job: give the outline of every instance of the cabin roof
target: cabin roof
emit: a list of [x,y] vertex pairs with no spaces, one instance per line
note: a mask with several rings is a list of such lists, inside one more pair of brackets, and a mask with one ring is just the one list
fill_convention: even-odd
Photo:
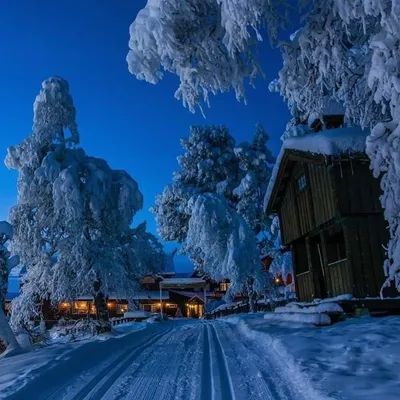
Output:
[[277,212],[277,207],[280,202],[280,198],[285,188],[287,181],[290,177],[289,172],[296,162],[323,164],[327,157],[341,157],[344,155],[349,155],[355,157],[365,153],[365,148],[366,138],[370,131],[355,127],[347,127],[345,128],[327,130],[317,133],[310,133],[304,136],[287,138],[283,143],[275,165],[272,174],[264,200],[264,208],[267,214],[272,214]]
[[163,279],[160,283],[160,287],[167,289],[168,288],[174,289],[180,288],[184,289],[185,288],[202,288],[206,285],[206,281],[200,278],[172,278],[168,279]]

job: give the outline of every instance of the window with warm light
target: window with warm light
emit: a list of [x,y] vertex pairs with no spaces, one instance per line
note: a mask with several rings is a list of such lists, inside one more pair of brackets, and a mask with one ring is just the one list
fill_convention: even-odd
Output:
[[89,310],[89,303],[86,301],[75,301],[73,304],[73,313],[76,314],[87,314]]
[[117,313],[119,314],[123,314],[128,311],[128,305],[126,304],[117,304]]

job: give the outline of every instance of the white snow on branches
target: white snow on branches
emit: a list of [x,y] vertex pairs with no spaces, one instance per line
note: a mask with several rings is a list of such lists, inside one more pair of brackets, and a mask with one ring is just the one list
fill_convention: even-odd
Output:
[[255,49],[254,42],[261,40],[260,29],[265,22],[272,40],[276,40],[278,28],[283,20],[278,8],[282,1],[249,0],[245,1],[235,0],[174,0],[170,1],[156,0],[148,0],[146,6],[139,13],[130,27],[129,52],[127,58],[129,71],[139,79],[155,84],[162,78],[161,68],[177,75],[181,82],[175,94],[192,112],[202,99],[208,105],[210,93],[227,92],[232,86],[238,100],[245,98],[244,82],[247,78],[251,82],[261,71],[253,53]]
[[187,238],[186,251],[191,254],[196,255],[203,261],[202,266],[205,273],[209,274],[211,278],[220,281],[229,277],[232,284],[231,290],[240,290],[248,276],[259,277],[259,252],[256,246],[255,234],[244,219],[233,210],[222,196],[215,194],[204,194],[192,198],[189,203],[191,215]]
[[28,324],[32,316],[40,315],[41,304],[49,299],[54,304],[76,298],[85,293],[93,293],[93,285],[95,281],[101,282],[101,291],[106,296],[111,292],[121,297],[132,295],[135,291],[139,277],[150,269],[162,264],[163,251],[156,238],[148,233],[144,223],[134,230],[130,227],[134,216],[143,206],[143,197],[136,182],[126,171],[112,170],[105,160],[89,156],[78,146],[79,136],[75,119],[76,114],[68,84],[63,78],[52,77],[43,82],[41,91],[35,99],[33,133],[20,144],[9,149],[6,159],[8,167],[18,170],[18,204],[10,211],[10,219],[14,227],[12,250],[20,255],[22,262],[28,267],[21,295],[16,300],[12,320],[14,326]]

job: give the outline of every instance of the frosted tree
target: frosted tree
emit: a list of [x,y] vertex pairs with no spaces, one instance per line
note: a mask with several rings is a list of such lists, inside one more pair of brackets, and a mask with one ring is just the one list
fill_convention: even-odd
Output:
[[[323,114],[332,99],[343,105],[348,122],[372,128],[371,134],[367,140],[367,150],[375,176],[383,176],[382,183],[383,195],[382,202],[389,225],[390,237],[387,261],[384,268],[387,278],[386,285],[393,281],[400,290],[400,247],[399,235],[400,195],[392,190],[400,184],[397,163],[397,138],[399,122],[400,68],[400,30],[399,26],[400,5],[398,0],[298,0],[302,10],[302,28],[292,35],[291,40],[281,44],[284,65],[274,86],[279,88],[294,116],[293,127],[299,127],[300,123]],[[261,40],[260,27],[265,25],[272,41],[276,41],[279,26],[282,22],[282,2],[265,0],[242,0],[175,1],[149,0],[145,8],[141,10],[130,28],[130,51],[127,58],[130,71],[140,79],[156,84],[162,76],[162,68],[177,75],[180,80],[180,85],[175,95],[193,110],[203,99],[208,104],[209,93],[225,92],[233,87],[239,100],[245,98],[244,82],[252,78],[261,72],[255,51],[257,40]],[[297,129],[290,129],[290,133],[299,133]]]
[[233,193],[237,199],[237,203],[235,207],[239,214],[243,216],[255,233],[257,235],[262,232],[269,229],[269,220],[264,213],[263,206],[265,193],[271,176],[272,166],[275,162],[275,159],[267,145],[269,138],[261,124],[257,124],[252,143],[243,142],[234,149],[239,164],[240,174],[240,184],[234,189]]
[[179,170],[174,173],[172,184],[165,187],[164,191],[156,197],[156,203],[152,210],[156,215],[156,220],[158,227],[158,232],[164,240],[183,242],[186,238],[190,216],[187,212],[186,207],[190,198],[196,194],[207,193],[219,193],[232,200],[233,196],[233,190],[236,186],[239,172],[237,160],[234,153],[235,141],[225,126],[191,126],[189,138],[180,140],[184,153],[178,157]]
[[[264,193],[271,173],[271,164],[275,161],[267,145],[269,138],[262,126],[258,124],[252,143],[242,143],[238,146],[226,127],[222,126],[191,127],[190,137],[181,141],[184,152],[178,159],[180,169],[174,173],[173,182],[165,188],[162,194],[158,195],[153,210],[156,214],[159,235],[166,241],[177,241],[184,244],[188,241],[190,224],[193,217],[191,203],[194,199],[203,194],[218,195],[220,199],[225,199],[226,205],[234,212],[243,217],[248,227],[252,230],[251,238],[256,244],[256,236],[268,227],[268,219],[264,218],[262,209]],[[183,246],[183,250],[189,254],[197,269],[205,272],[203,255],[199,248],[191,246]],[[218,224],[214,223],[213,228],[218,236]],[[232,279],[227,274],[223,279]]]
[[2,354],[11,355],[20,352],[21,350],[20,346],[17,341],[4,313],[5,300],[7,292],[9,274],[12,268],[19,264],[19,258],[15,255],[11,257],[11,254],[6,245],[8,241],[12,239],[13,235],[13,230],[11,225],[4,221],[0,221],[0,342],[3,342],[6,348],[5,352]]
[[28,268],[21,296],[16,299],[15,311],[12,315],[12,322],[15,327],[28,325],[32,318],[41,316],[41,305],[48,301],[56,305],[62,301],[71,300],[83,294],[93,293],[99,318],[106,320],[107,316],[104,299],[111,292],[122,297],[134,293],[138,261],[151,246],[143,246],[144,236],[140,233],[141,248],[137,247],[138,233],[132,232],[130,226],[136,212],[142,207],[143,199],[136,182],[127,172],[111,169],[106,161],[86,155],[83,149],[77,147],[79,139],[75,117],[75,111],[67,82],[60,78],[54,77],[43,82],[41,91],[34,104],[34,121],[32,134],[19,145],[9,149],[5,162],[9,167],[18,170],[18,204],[10,211],[10,219],[14,225],[15,233],[11,246]]
[[176,0],[169,1],[157,0],[148,0],[146,6],[139,13],[130,27],[129,51],[127,60],[130,72],[140,79],[155,84],[162,78],[162,69],[176,74],[180,80],[180,84],[174,96],[182,101],[192,112],[202,99],[208,104],[210,93],[227,92],[232,86],[238,99],[245,99],[244,83],[247,79],[251,82],[261,71],[255,55],[256,49],[255,43],[261,39],[260,28],[266,25],[271,40],[276,41],[278,29],[285,20],[281,6],[284,2],[280,0],[190,0],[186,1]]
[[188,211],[191,215],[185,249],[192,257],[202,259],[202,270],[217,282],[227,278],[231,279],[231,286],[229,290],[233,293],[241,290],[249,276],[258,281],[260,277],[259,254],[256,244],[255,236],[253,231],[242,217],[233,209],[229,205],[223,196],[216,194],[203,194],[192,197],[188,205]]
[[283,47],[284,66],[280,73],[280,84],[281,92],[288,102],[306,118],[312,113],[323,114],[329,100],[333,99],[343,104],[346,116],[349,122],[373,129],[366,142],[367,151],[375,177],[382,177],[381,182],[383,193],[381,200],[389,226],[390,238],[384,270],[387,277],[384,288],[393,282],[400,291],[400,247],[399,236],[400,194],[396,189],[400,184],[400,175],[398,171],[397,151],[398,133],[400,118],[400,71],[399,67],[400,51],[399,47],[400,37],[399,16],[400,4],[393,0],[341,0],[315,1],[303,27],[295,36],[294,40]]

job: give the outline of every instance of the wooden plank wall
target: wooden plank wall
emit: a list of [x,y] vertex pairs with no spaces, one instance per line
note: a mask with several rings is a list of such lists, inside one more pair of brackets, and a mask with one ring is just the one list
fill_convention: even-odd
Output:
[[337,198],[335,193],[331,176],[331,168],[326,166],[320,166],[312,164],[309,164],[308,169],[309,180],[310,184],[313,202],[313,208],[315,221],[315,225],[318,226],[328,221],[337,215]]
[[298,218],[298,212],[296,202],[294,182],[292,180],[288,185],[282,205],[280,213],[282,226],[284,245],[292,242],[300,236],[300,232]]
[[297,202],[299,219],[300,227],[300,231],[301,235],[304,235],[311,231],[315,226],[313,214],[312,209],[312,203],[311,192],[308,186],[306,189],[297,194]]
[[381,192],[379,179],[374,178],[370,169],[367,163],[362,163],[354,161],[343,161],[335,164],[333,168],[333,172],[335,183],[337,189],[338,203],[339,210],[342,215],[376,213],[382,213],[382,207],[379,199],[382,192]]
[[313,299],[314,295],[314,290],[312,273],[310,271],[300,274],[295,277],[296,281],[296,289],[298,290],[297,297],[298,297],[300,301],[310,301]]
[[328,266],[330,281],[330,296],[332,297],[337,296],[343,294],[353,294],[352,280],[350,266],[347,260],[344,260]]
[[383,246],[387,245],[389,237],[386,227],[386,222],[381,214],[372,215],[358,216],[347,217],[344,222],[344,229],[347,248],[348,258],[350,260],[353,274],[353,294],[358,297],[375,297],[379,295],[381,286],[384,281],[383,264],[385,257],[385,252]]

